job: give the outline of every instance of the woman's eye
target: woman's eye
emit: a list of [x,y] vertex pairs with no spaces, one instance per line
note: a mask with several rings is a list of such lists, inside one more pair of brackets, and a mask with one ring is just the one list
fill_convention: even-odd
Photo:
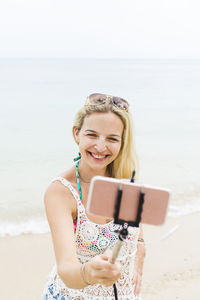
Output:
[[111,141],[118,142],[118,139],[110,137],[108,139]]
[[96,137],[96,134],[94,134],[90,133],[92,134],[87,134],[87,136]]

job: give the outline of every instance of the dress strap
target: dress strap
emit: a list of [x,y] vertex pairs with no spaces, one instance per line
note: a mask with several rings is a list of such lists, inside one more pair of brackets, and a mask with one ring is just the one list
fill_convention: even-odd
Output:
[[55,178],[52,181],[52,182],[56,181],[60,181],[63,185],[69,189],[76,200],[78,204],[79,200],[80,202],[80,198],[78,193],[68,180],[67,180],[64,178],[60,176]]

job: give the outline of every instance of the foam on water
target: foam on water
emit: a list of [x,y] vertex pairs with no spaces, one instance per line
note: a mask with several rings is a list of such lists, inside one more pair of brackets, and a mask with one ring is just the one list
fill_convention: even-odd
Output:
[[188,204],[184,206],[177,206],[171,205],[169,208],[168,215],[173,217],[177,217],[186,215],[198,212],[200,212],[200,205],[198,204],[194,205]]
[[31,219],[27,221],[19,223],[10,223],[8,222],[0,223],[0,237],[4,237],[8,235],[15,236],[22,234],[41,234],[49,232],[49,226],[47,220],[37,220]]

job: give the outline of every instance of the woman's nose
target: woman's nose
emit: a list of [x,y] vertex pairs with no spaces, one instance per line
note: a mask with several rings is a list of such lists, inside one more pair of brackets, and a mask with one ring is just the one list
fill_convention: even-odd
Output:
[[97,144],[93,147],[99,152],[102,152],[106,150],[106,141],[103,139],[99,139],[96,143]]

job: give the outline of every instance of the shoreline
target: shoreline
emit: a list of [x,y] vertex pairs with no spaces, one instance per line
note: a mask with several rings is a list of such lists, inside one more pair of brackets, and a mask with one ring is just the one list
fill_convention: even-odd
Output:
[[[28,220],[22,220],[22,217],[20,221],[20,222],[12,222],[4,221],[6,222],[1,221],[0,224],[0,239],[6,237],[14,237],[24,235],[33,235],[48,234],[50,231],[50,229],[46,218],[45,211],[43,217],[39,218],[31,218]],[[169,205],[167,219],[179,218],[186,217],[191,215],[200,213],[200,207],[194,206],[193,208],[191,205],[182,207],[177,206],[173,205]]]
[[[172,300],[178,299],[182,300],[191,299],[197,299],[199,295],[200,271],[200,260],[199,256],[200,242],[198,238],[198,234],[200,227],[200,213],[196,213],[185,216],[177,217],[168,217],[166,223],[162,226],[157,227],[148,225],[143,225],[147,253],[144,266],[142,293],[142,300]],[[0,261],[1,269],[0,273],[1,287],[1,295],[2,299],[11,300],[23,300],[27,299],[32,300],[42,299],[42,293],[46,279],[55,262],[50,233],[43,234],[25,234],[17,236],[8,236],[0,238]]]

